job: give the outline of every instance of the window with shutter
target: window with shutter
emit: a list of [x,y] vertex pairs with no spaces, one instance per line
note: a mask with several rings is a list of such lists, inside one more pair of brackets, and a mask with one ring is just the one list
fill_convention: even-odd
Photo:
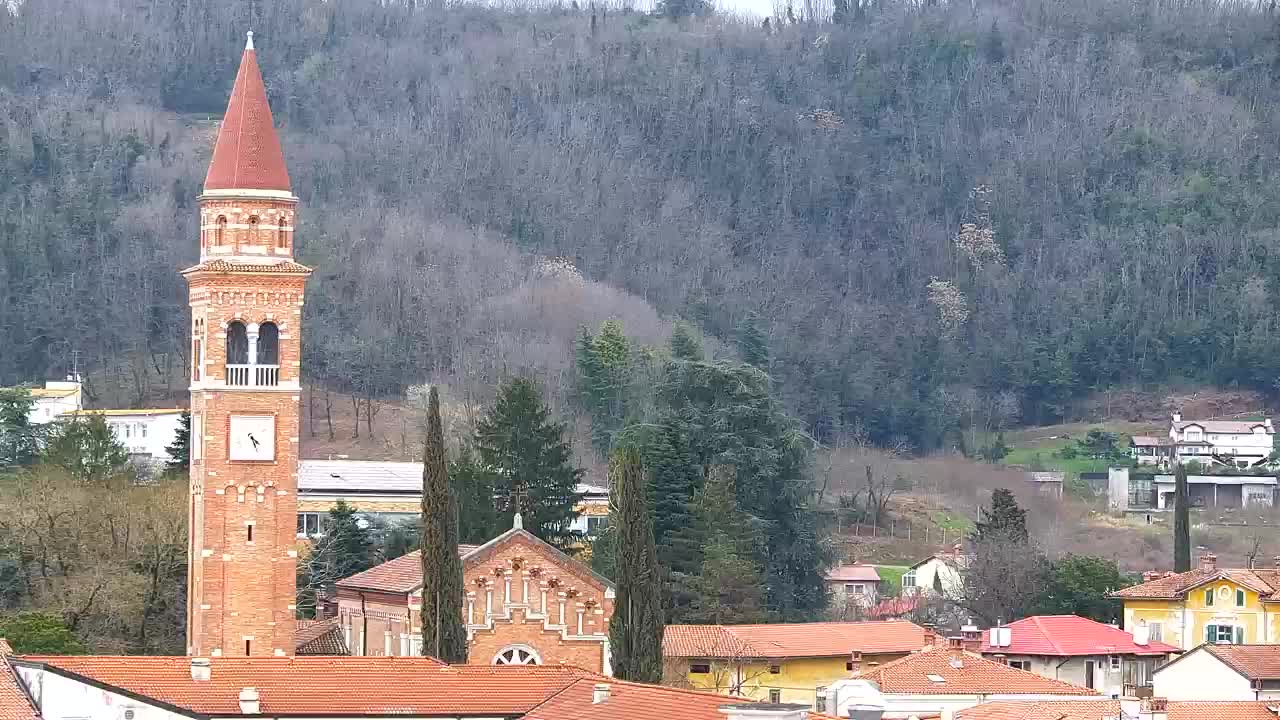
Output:
[[1214,606],[1214,593],[1212,589],[1204,590],[1204,604],[1207,606]]
[[1215,643],[1217,640],[1217,625],[1211,624],[1206,627],[1206,637],[1205,641],[1208,643]]
[[1244,590],[1238,589],[1236,591],[1236,604],[1239,608],[1245,606],[1246,602],[1246,595]]
[[1244,627],[1235,627],[1235,644],[1245,644],[1244,633]]

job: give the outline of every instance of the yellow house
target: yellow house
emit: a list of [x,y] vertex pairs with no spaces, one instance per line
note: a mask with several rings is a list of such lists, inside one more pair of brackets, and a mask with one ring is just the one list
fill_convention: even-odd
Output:
[[1218,568],[1215,554],[1207,553],[1201,556],[1198,568],[1182,573],[1145,572],[1143,583],[1116,591],[1110,596],[1122,600],[1124,607],[1124,629],[1131,632],[1145,625],[1151,639],[1189,650],[1207,642],[1218,644],[1259,644],[1280,642],[1280,567],[1268,569],[1246,569]]
[[883,621],[879,622],[840,622],[740,625],[667,625],[663,645],[665,662],[664,683],[673,686],[735,694],[766,702],[817,705],[818,691],[836,681],[908,655],[933,643],[932,633],[908,621]]

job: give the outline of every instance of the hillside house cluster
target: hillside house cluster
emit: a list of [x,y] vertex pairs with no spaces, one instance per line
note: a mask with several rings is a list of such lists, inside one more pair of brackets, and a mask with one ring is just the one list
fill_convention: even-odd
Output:
[[1139,465],[1167,466],[1176,461],[1183,464],[1194,461],[1206,466],[1249,468],[1266,464],[1274,452],[1274,427],[1270,418],[1259,420],[1184,420],[1180,413],[1173,413],[1167,437],[1135,436],[1131,439],[1130,454]]

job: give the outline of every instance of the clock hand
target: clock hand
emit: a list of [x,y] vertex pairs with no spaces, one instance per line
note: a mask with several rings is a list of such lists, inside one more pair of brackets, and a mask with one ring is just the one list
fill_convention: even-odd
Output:
[[254,446],[255,450],[259,448],[260,442],[254,437],[255,436],[251,433],[246,434]]

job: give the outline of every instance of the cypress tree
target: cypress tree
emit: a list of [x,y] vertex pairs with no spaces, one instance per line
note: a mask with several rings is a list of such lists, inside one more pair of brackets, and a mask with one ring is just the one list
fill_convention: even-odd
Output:
[[421,549],[423,583],[422,594],[422,652],[448,663],[465,663],[467,658],[467,640],[462,618],[464,596],[462,563],[458,553],[457,505],[450,486],[446,463],[438,394],[434,385],[430,391],[424,455]]
[[638,682],[659,683],[662,678],[662,640],[664,629],[661,604],[661,580],[657,561],[652,520],[648,504],[645,472],[638,452],[633,448],[622,448],[615,453],[610,468],[613,502],[612,514],[616,528],[616,596],[614,616],[610,622],[610,639],[614,674],[621,679]]
[[1189,511],[1188,484],[1186,467],[1180,462],[1175,461],[1175,499],[1174,546],[1174,571],[1179,572],[1188,572],[1191,568],[1191,553]]

